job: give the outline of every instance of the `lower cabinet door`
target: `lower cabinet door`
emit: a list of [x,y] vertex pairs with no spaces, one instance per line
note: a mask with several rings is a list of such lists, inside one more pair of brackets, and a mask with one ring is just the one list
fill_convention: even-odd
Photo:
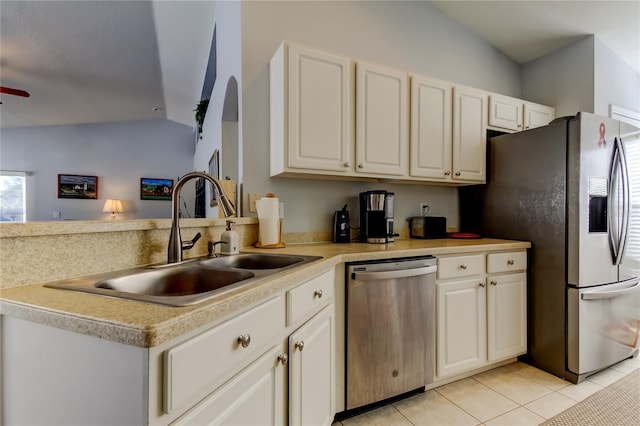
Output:
[[331,425],[335,415],[335,357],[334,334],[334,305],[330,304],[289,336],[289,426],[304,425]]
[[285,399],[286,391],[286,367],[281,363],[283,351],[283,347],[279,345],[274,347],[243,370],[176,421],[174,425],[236,425],[240,426],[259,425],[286,425],[286,403]]
[[479,278],[436,285],[437,313],[437,376],[442,377],[479,367],[486,363],[486,286],[484,282],[484,277]]
[[527,349],[526,310],[526,273],[517,273],[515,274],[489,276],[487,280],[488,284],[487,301],[488,347],[488,361],[492,362],[526,353]]

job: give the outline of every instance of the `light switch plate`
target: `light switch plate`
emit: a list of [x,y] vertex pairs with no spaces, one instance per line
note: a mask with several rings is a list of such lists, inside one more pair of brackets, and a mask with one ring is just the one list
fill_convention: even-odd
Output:
[[249,212],[253,213],[257,212],[256,205],[256,200],[260,199],[262,195],[254,193],[249,193]]

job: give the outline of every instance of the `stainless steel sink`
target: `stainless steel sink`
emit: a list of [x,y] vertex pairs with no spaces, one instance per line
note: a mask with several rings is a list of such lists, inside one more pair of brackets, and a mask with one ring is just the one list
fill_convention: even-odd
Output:
[[174,265],[155,265],[150,268],[137,268],[47,284],[45,287],[69,290],[120,298],[173,306],[186,306],[209,300],[258,281],[282,271],[297,267],[321,258],[317,256],[303,256],[254,253],[213,258],[201,258]]
[[305,261],[305,257],[301,256],[288,255],[268,254],[253,253],[249,254],[244,254],[221,257],[214,258],[200,262],[208,266],[227,268],[234,268],[256,270],[275,269],[279,269],[303,262]]
[[105,280],[93,285],[98,288],[130,293],[155,296],[167,296],[171,297],[182,296],[204,293],[219,289],[238,282],[254,277],[253,273],[243,270],[213,270],[200,267],[196,264],[167,270],[157,270]]

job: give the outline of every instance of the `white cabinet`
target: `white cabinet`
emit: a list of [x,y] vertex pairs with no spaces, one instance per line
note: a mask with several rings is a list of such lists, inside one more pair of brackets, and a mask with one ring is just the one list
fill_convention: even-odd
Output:
[[408,124],[407,112],[408,108],[407,76],[404,72],[368,63],[358,62],[356,68],[356,173],[402,176],[407,174]]
[[290,412],[289,425],[331,425],[335,414],[335,342],[334,305],[331,304],[289,336],[289,400]]
[[524,102],[524,129],[526,130],[547,125],[555,118],[555,108],[529,102]]
[[478,368],[523,354],[527,352],[526,327],[526,251],[508,252],[442,257],[438,259],[438,271],[436,284],[437,338],[436,372],[438,379]]
[[453,138],[452,177],[453,181],[465,182],[484,183],[486,176],[486,117],[487,93],[481,90],[462,86],[455,86],[453,90]]
[[352,158],[353,135],[352,122],[352,87],[351,62],[345,58],[293,44],[282,43],[270,63],[270,124],[271,176],[287,172],[304,172],[308,173],[329,172],[335,174],[346,173],[352,169]]
[[526,130],[546,125],[553,120],[555,113],[554,108],[502,95],[492,94],[489,97],[489,113],[488,122],[490,127],[505,131],[519,131]]
[[199,401],[226,380],[258,358],[268,346],[274,343],[285,327],[285,306],[283,297],[277,297],[226,322],[184,342],[178,344],[165,351],[164,360],[164,412],[170,414],[176,410],[183,411]]
[[445,182],[451,181],[452,159],[452,93],[453,87],[450,83],[421,76],[413,75],[411,79],[411,105],[410,176],[419,177]]
[[526,252],[506,252],[502,253],[492,253],[487,255],[487,288],[488,360],[490,362],[507,358],[516,354],[526,353],[527,349],[527,294],[526,276],[527,262]]
[[486,363],[486,294],[484,282],[477,279],[471,279],[436,285],[437,314],[437,376],[440,377],[482,366]]
[[208,397],[172,424],[177,425],[286,425],[285,401],[286,389],[286,365],[283,365],[283,351],[280,345],[272,348],[227,383],[220,387]]
[[488,341],[487,350],[488,361],[492,362],[507,358],[516,354],[523,354],[527,351],[526,318],[526,273],[516,273],[515,274],[493,275],[487,277],[487,324],[488,328],[487,337]]
[[426,180],[449,183],[476,183],[485,181],[486,135],[486,92],[462,86],[454,86],[449,83],[421,76],[411,76],[411,122],[410,175],[414,177],[422,177]]

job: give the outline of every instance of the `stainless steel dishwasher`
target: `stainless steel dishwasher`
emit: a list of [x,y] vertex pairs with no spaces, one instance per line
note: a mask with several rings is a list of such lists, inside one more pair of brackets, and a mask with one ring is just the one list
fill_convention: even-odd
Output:
[[434,373],[435,311],[435,285],[436,259],[432,256],[391,259],[373,262],[347,263],[346,314],[346,409],[350,410],[419,389],[432,382]]

